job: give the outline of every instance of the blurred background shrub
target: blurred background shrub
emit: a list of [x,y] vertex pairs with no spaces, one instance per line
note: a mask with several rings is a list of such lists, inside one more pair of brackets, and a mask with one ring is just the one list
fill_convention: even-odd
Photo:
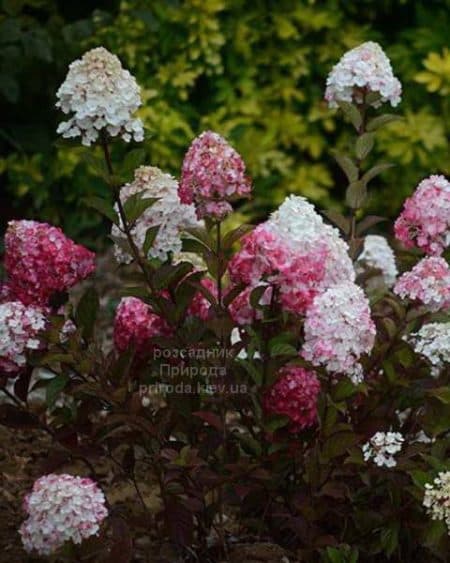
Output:
[[255,199],[241,208],[242,213],[259,217],[275,207],[288,192],[305,195],[321,206],[339,206],[344,181],[329,152],[336,146],[345,148],[350,130],[323,102],[324,83],[331,67],[347,49],[369,39],[380,42],[391,58],[394,70],[405,88],[400,110],[406,118],[383,130],[374,157],[394,161],[398,166],[385,173],[372,190],[371,211],[394,218],[403,200],[422,178],[432,173],[449,173],[448,137],[450,126],[450,55],[448,39],[450,3],[446,0],[251,0],[97,0],[91,1],[43,0],[0,0],[0,100],[1,112],[0,135],[2,195],[1,224],[12,217],[40,218],[62,226],[70,236],[90,245],[98,245],[105,231],[96,214],[83,206],[82,197],[105,189],[90,171],[84,148],[58,144],[55,129],[61,117],[54,107],[56,90],[65,76],[68,64],[88,49],[102,44],[116,54],[138,79],[145,103],[140,113],[147,128],[146,148],[149,162],[178,176],[184,153],[193,137],[208,127],[226,136],[243,155],[255,185]]

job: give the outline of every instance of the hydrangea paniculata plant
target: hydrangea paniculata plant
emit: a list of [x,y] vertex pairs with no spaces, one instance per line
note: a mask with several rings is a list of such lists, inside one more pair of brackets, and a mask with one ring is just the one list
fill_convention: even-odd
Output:
[[179,195],[182,203],[189,204],[195,203],[198,218],[209,217],[218,221],[223,220],[232,210],[230,202],[243,197],[248,197],[251,192],[251,180],[246,174],[245,165],[240,155],[219,134],[209,131],[205,131],[193,141],[185,156],[182,167],[182,173],[179,188]]
[[40,478],[34,483],[32,492],[25,497],[23,507],[28,517],[19,530],[26,552],[36,552],[40,555],[51,555],[67,542],[79,544],[85,539],[97,534],[102,523],[108,514],[103,493],[96,483],[90,479],[66,474],[50,474]]
[[86,52],[81,59],[75,61],[70,64],[67,76],[57,93],[58,102],[55,104],[66,114],[73,114],[68,121],[61,122],[56,131],[66,138],[80,137],[83,145],[89,146],[97,140],[102,131],[106,131],[109,136],[114,137],[120,135],[123,140],[129,142],[132,138],[136,141],[142,141],[144,136],[142,121],[133,115],[141,104],[140,89],[135,79],[129,72],[123,68],[119,59],[104,48],[99,47]]
[[34,221],[21,220],[9,222],[5,238],[5,267],[8,278],[8,284],[11,294],[26,304],[32,304],[47,306],[53,294],[66,291],[89,276],[95,269],[95,254],[84,247],[76,244],[64,235],[61,229],[47,224]]
[[315,373],[298,366],[286,366],[280,370],[278,379],[265,393],[263,399],[263,405],[266,412],[272,414],[287,416],[290,420],[290,431],[297,432],[312,426],[317,423],[317,401],[320,390],[320,383]]
[[417,247],[430,255],[440,255],[450,244],[450,184],[444,176],[433,175],[421,181],[413,195],[405,201],[403,210],[395,223],[395,235],[407,248]]
[[334,66],[327,79],[325,98],[328,102],[330,107],[337,107],[338,102],[345,102],[364,103],[365,94],[372,93],[379,93],[379,99],[371,103],[377,108],[382,102],[388,102],[395,107],[400,102],[402,89],[399,80],[395,77],[389,60],[380,45],[374,42],[366,42],[345,53],[338,63]]

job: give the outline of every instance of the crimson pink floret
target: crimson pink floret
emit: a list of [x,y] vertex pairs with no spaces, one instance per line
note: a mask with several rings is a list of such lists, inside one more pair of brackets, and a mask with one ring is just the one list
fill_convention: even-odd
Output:
[[279,378],[265,393],[263,399],[263,405],[266,412],[271,414],[288,416],[290,420],[290,430],[294,432],[308,428],[314,425],[317,420],[317,401],[320,390],[320,383],[315,373],[298,366],[286,366],[280,370]]
[[171,331],[165,320],[153,312],[150,306],[139,299],[134,297],[127,297],[122,299],[117,309],[114,324],[114,342],[117,350],[123,352],[129,348],[133,347],[137,356],[142,357],[147,356],[151,348],[151,341],[154,337],[170,335]]
[[444,176],[432,175],[421,182],[413,195],[405,201],[403,210],[395,224],[395,233],[397,238],[408,248],[416,247],[431,255],[440,255],[450,243],[450,184]]
[[416,300],[424,304],[432,311],[445,310],[450,308],[450,269],[446,260],[440,257],[428,257],[420,260],[412,270],[403,274],[397,282],[394,288],[394,292],[403,298],[407,297],[412,300]]
[[216,220],[221,220],[232,211],[231,202],[238,198],[250,196],[251,190],[251,182],[246,173],[244,161],[234,148],[230,146],[226,140],[216,133],[207,130],[194,140],[188,150],[183,161],[181,178],[179,186],[179,196],[182,203],[196,205],[197,214],[198,218],[210,217]]
[[75,243],[64,235],[61,229],[42,222],[23,220],[10,222],[5,237],[5,267],[8,277],[8,286],[11,293],[25,304],[47,306],[52,295],[58,292],[64,292],[90,275],[95,269],[95,254],[84,247]]

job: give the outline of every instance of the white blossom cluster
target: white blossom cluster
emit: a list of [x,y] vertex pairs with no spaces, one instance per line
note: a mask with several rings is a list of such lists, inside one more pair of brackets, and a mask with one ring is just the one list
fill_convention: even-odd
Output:
[[48,555],[53,553],[66,542],[71,541],[79,545],[83,540],[98,533],[102,522],[108,514],[103,493],[96,483],[90,479],[66,474],[50,474],[40,478],[34,483],[32,492],[24,498],[24,509],[28,516],[27,520],[21,526],[20,533],[25,550],[29,552],[35,551],[41,555]]
[[377,432],[372,436],[368,442],[364,444],[362,448],[365,461],[373,460],[376,465],[380,467],[385,466],[390,468],[396,466],[397,462],[394,456],[401,451],[404,439],[401,433],[397,432]]
[[374,42],[366,42],[345,53],[338,63],[334,66],[327,79],[325,97],[331,107],[337,107],[339,102],[350,102],[363,103],[365,93],[378,93],[380,98],[371,105],[378,107],[383,102],[389,102],[394,107],[400,102],[402,89],[401,84],[394,74],[389,60],[380,45]]
[[441,520],[445,522],[447,526],[449,534],[450,536],[450,471],[440,472],[433,482],[425,484],[425,493],[423,501],[423,506],[427,508],[427,511],[433,520]]
[[381,275],[372,277],[368,280],[367,287],[370,289],[377,289],[381,287],[392,287],[396,280],[398,273],[394,252],[384,237],[379,235],[367,235],[364,240],[364,245],[363,250],[358,259],[356,267],[357,273],[361,273],[368,269],[374,269],[379,271]]
[[319,247],[325,246],[327,253],[325,273],[320,289],[325,289],[332,285],[347,281],[355,281],[355,271],[351,260],[348,254],[348,245],[342,238],[337,229],[325,223],[320,215],[315,211],[314,206],[303,197],[291,195],[287,197],[278,209],[272,213],[267,223],[268,229],[281,235],[282,239],[294,249],[310,252],[314,252]]
[[316,365],[324,365],[328,372],[338,374],[345,374],[356,384],[363,380],[362,366],[358,361],[363,354],[371,353],[374,343],[376,331],[374,323],[371,318],[369,303],[361,288],[352,282],[345,282],[331,287],[315,298],[311,307],[307,310],[304,327],[304,343],[301,354],[307,360]]
[[[123,205],[133,195],[140,193],[142,198],[158,198],[158,201],[144,211],[132,227],[131,232],[134,241],[138,248],[142,248],[145,240],[147,230],[152,227],[159,226],[159,231],[148,252],[148,256],[165,261],[168,257],[168,252],[179,253],[182,246],[180,234],[184,228],[198,226],[194,205],[181,203],[178,194],[178,185],[176,180],[168,174],[155,167],[141,166],[135,172],[134,181],[121,187],[120,198]],[[115,248],[115,255],[117,260],[122,263],[130,263],[133,257],[116,243]],[[113,225],[111,234],[116,238],[127,240],[122,230],[123,225],[120,220],[120,226]],[[117,203],[114,209],[118,212]]]
[[39,339],[37,337],[39,331],[45,328],[46,321],[42,311],[36,307],[23,305],[20,301],[11,301],[0,304],[0,366],[4,371],[13,373],[16,372],[26,364],[26,351],[38,349],[40,345]]
[[66,138],[81,137],[83,145],[89,146],[98,139],[100,131],[105,130],[112,137],[120,135],[124,141],[128,142],[132,139],[139,142],[143,140],[144,136],[143,126],[140,119],[132,116],[141,104],[140,89],[134,77],[122,67],[120,60],[103,47],[99,47],[86,52],[81,58],[71,63],[65,80],[58,90],[57,95],[58,101],[56,105],[66,114],[74,114],[69,120],[60,123],[56,131]]
[[408,339],[413,346],[415,352],[425,357],[430,363],[432,367],[431,375],[438,376],[440,372],[446,363],[450,363],[450,322],[443,323],[439,322],[424,324],[417,333],[412,333]]

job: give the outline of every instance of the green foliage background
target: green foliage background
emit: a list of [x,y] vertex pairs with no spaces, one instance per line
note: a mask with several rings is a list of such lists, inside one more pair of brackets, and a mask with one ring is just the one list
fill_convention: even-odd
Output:
[[69,2],[65,0],[2,0],[0,16],[0,131],[2,194],[1,222],[13,217],[39,218],[62,226],[73,238],[93,244],[105,232],[97,217],[80,202],[83,196],[104,191],[83,159],[84,149],[57,144],[55,130],[60,116],[54,107],[56,89],[64,78],[69,63],[88,49],[102,44],[116,54],[138,78],[145,102],[141,114],[148,131],[146,146],[150,162],[178,176],[182,157],[193,137],[208,127],[225,135],[244,156],[255,185],[255,200],[241,209],[243,213],[261,216],[278,204],[288,192],[306,195],[321,206],[338,204],[345,182],[333,161],[330,149],[347,146],[349,129],[323,102],[324,83],[329,70],[346,50],[369,38],[382,43],[405,90],[400,110],[406,118],[384,129],[372,158],[391,160],[398,165],[373,184],[370,211],[394,217],[404,199],[422,178],[432,173],[449,173],[450,87],[450,51],[446,48],[450,26],[450,3],[445,0],[246,0],[142,0]]

